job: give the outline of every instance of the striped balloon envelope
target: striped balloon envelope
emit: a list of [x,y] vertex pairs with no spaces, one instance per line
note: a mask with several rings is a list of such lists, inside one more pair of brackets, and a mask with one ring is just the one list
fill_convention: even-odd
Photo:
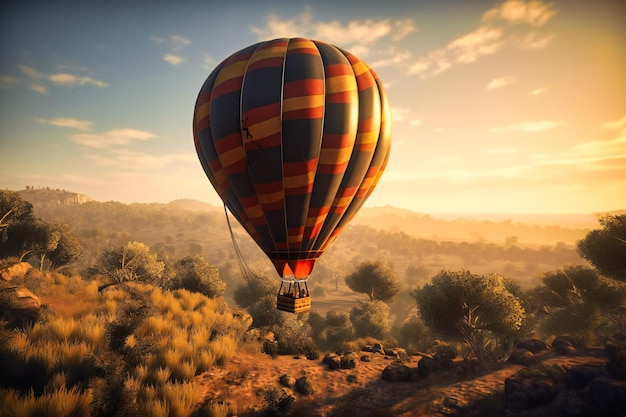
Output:
[[389,106],[383,87],[376,74],[368,65],[347,51],[323,42],[299,38],[282,38],[258,43],[238,51],[219,64],[206,79],[196,101],[193,124],[194,143],[203,169],[225,205],[270,259],[281,277],[294,276],[302,280],[310,275],[317,259],[345,227],[369,196],[382,174],[389,158],[391,141],[391,124]]

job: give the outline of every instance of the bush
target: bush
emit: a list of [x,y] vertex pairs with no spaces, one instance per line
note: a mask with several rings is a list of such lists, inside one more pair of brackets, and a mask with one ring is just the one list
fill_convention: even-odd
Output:
[[383,302],[378,300],[369,302],[361,302],[352,308],[350,312],[350,320],[358,337],[372,337],[378,339],[384,339],[389,330],[389,324],[388,320],[389,314],[389,307]]

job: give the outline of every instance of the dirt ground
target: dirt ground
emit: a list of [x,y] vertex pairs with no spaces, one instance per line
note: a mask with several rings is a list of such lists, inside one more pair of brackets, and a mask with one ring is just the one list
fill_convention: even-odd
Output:
[[[401,382],[391,383],[381,379],[382,371],[394,359],[375,353],[359,353],[370,356],[371,362],[359,362],[355,369],[330,370],[319,360],[313,361],[284,356],[273,359],[264,354],[250,353],[239,354],[225,366],[214,369],[197,377],[205,404],[212,401],[223,401],[236,404],[239,416],[254,416],[267,407],[264,397],[265,392],[272,387],[284,389],[296,398],[291,415],[318,417],[369,417],[392,416],[406,417],[419,416],[449,416],[469,407],[474,403],[504,392],[504,380],[521,369],[522,365],[507,364],[501,368],[471,376],[459,374],[459,369],[443,371],[415,382]],[[560,356],[550,351],[537,356],[540,364],[547,365],[557,364],[566,367],[583,364],[604,364],[606,360],[601,349],[585,349],[572,356]],[[281,386],[278,378],[285,374],[296,379],[304,375],[311,382],[315,392],[307,396],[299,394],[294,389]],[[412,357],[410,362],[404,364],[416,369],[420,357]]]

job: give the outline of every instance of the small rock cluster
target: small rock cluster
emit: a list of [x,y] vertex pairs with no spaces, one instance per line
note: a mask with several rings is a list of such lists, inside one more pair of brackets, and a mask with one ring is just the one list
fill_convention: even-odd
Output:
[[[575,416],[579,417],[606,416],[626,416],[626,335],[617,335],[607,340],[605,350],[609,360],[606,366],[577,365],[566,369],[559,366],[537,366],[533,351],[528,350],[529,355],[512,355],[510,361],[528,366],[505,380],[505,394],[506,406],[511,416],[537,417],[542,416]],[[562,355],[574,355],[577,351],[574,341],[569,337],[563,336],[555,339],[552,344],[552,349]],[[529,350],[531,345],[526,343],[535,341],[526,341],[524,345],[518,343],[517,348]],[[535,352],[548,349],[547,345]]]

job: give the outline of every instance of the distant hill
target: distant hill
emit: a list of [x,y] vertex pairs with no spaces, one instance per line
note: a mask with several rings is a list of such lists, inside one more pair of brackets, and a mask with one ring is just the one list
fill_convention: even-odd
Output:
[[[506,214],[446,213],[424,214],[387,205],[383,207],[365,207],[353,218],[352,225],[365,225],[376,229],[404,233],[413,236],[441,241],[445,240],[473,242],[488,242],[500,244],[541,245],[552,245],[557,242],[572,244],[581,239],[591,230],[598,227],[597,214],[623,214],[626,210],[592,214]],[[80,204],[94,201],[89,197],[79,193],[48,188],[29,188],[18,192],[24,199],[36,206],[46,206]],[[133,204],[138,207],[167,208],[197,213],[214,214],[223,213],[223,207],[192,199],[177,199],[169,203]]]
[[44,188],[28,188],[17,192],[24,200],[29,201],[32,205],[51,204],[65,205],[70,204],[81,204],[92,201],[93,199],[83,194],[68,191],[59,189],[52,189],[48,187]]

